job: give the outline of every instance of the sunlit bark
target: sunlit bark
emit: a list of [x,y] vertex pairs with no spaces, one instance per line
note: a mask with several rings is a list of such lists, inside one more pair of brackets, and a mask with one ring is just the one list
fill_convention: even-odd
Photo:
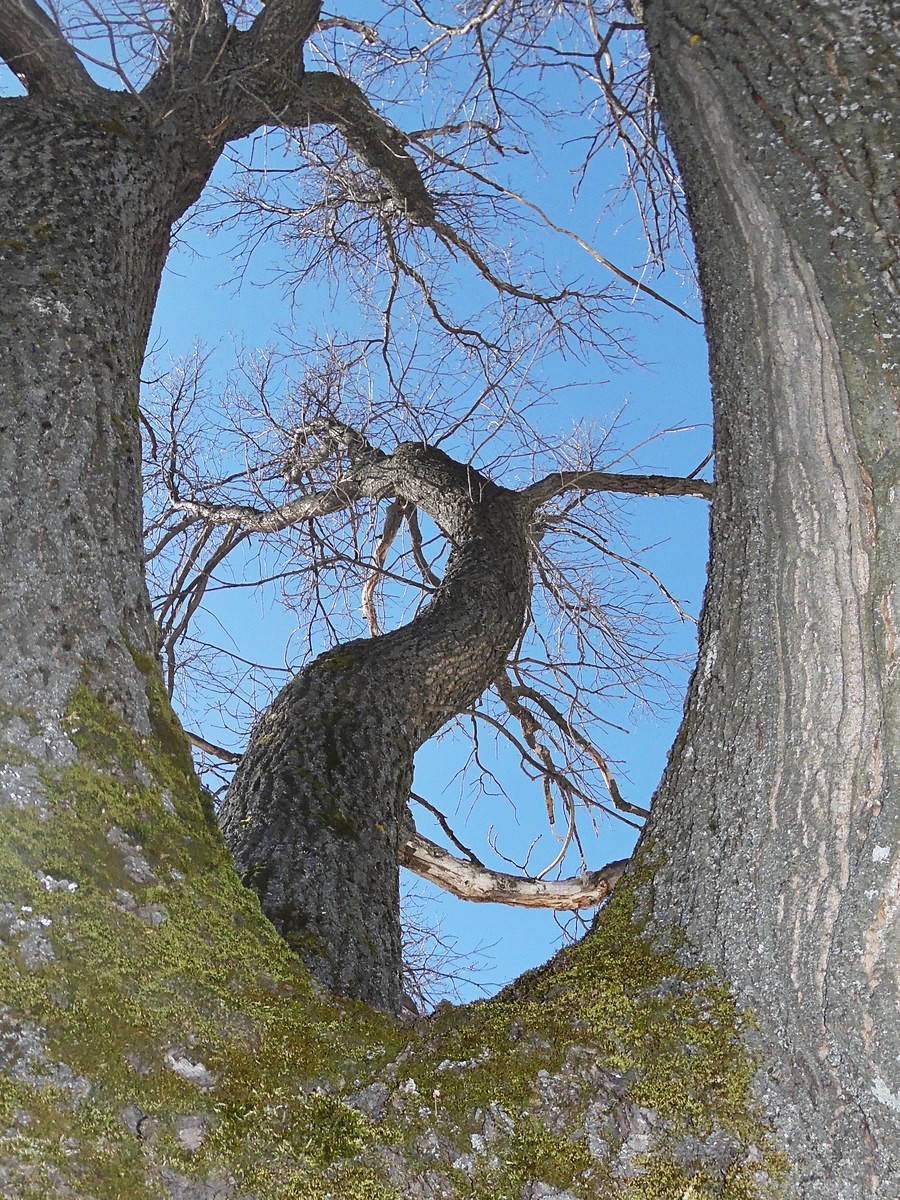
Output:
[[681,164],[700,264],[715,402],[716,495],[712,506],[712,555],[699,661],[681,729],[648,831],[661,858],[652,908],[658,922],[677,921],[703,958],[715,961],[760,1022],[761,1094],[796,1162],[800,1194],[826,1198],[888,1195],[898,1176],[897,881],[900,874],[895,607],[898,560],[897,477],[898,222],[896,148],[900,139],[898,6],[832,3],[699,5],[652,0],[645,10],[665,119]]

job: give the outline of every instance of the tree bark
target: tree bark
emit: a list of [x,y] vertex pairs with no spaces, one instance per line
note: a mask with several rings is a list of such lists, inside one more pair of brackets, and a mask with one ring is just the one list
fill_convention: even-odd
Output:
[[397,863],[416,750],[455,714],[476,701],[495,677],[521,631],[530,595],[531,569],[527,537],[527,508],[518,497],[436,450],[409,443],[389,456],[397,493],[423,507],[452,541],[453,547],[442,584],[430,605],[410,624],[390,634],[345,644],[319,657],[286,686],[258,722],[221,810],[221,825],[242,880],[259,894],[264,912],[322,982],[335,993],[364,1000],[387,1011],[400,1012],[402,996]]
[[[404,1031],[394,1021],[316,996],[237,881],[201,803],[179,735],[146,659],[153,635],[140,569],[135,402],[139,365],[171,223],[202,187],[221,141],[222,106],[149,114],[130,97],[58,96],[73,72],[71,56],[24,46],[14,20],[2,25],[2,53],[34,52],[35,96],[0,105],[2,405],[0,883],[0,1192],[11,1197],[306,1196],[522,1196],[773,1195],[776,1171],[763,1122],[744,1096],[740,1037],[758,1052],[757,1094],[790,1155],[792,1195],[827,1200],[892,1197],[900,1171],[896,924],[900,847],[897,798],[897,375],[897,4],[647,0],[646,18],[666,119],[685,178],[703,282],[716,402],[717,485],[700,661],[637,872],[623,880],[586,941],[490,1003]],[[471,516],[436,604],[408,629],[323,658],[289,686],[271,720],[283,750],[307,748],[293,718],[316,691],[325,705],[309,760],[335,801],[336,824],[353,819],[372,850],[379,815],[345,768],[357,748],[370,779],[381,752],[385,838],[397,840],[406,755],[491,664],[479,624],[483,611],[506,613],[490,638],[507,645],[521,619],[523,554],[499,544],[515,527],[504,493],[487,491],[459,509]],[[290,82],[300,78],[297,43],[316,14],[279,3],[245,46],[273,43]],[[707,959],[754,1014],[755,1034],[712,983],[682,960]],[[336,691],[345,670],[374,720],[357,730]],[[281,792],[246,789],[259,814],[297,796],[286,770]],[[273,112],[280,82],[239,92]],[[210,63],[225,61],[213,36],[186,40]],[[673,923],[687,936],[677,955],[663,949]],[[652,943],[632,920],[632,899],[651,923]],[[395,980],[385,965],[384,1005],[395,1005]],[[258,730],[249,766],[267,753]],[[429,650],[446,638],[440,673]],[[376,954],[390,959],[390,930]]]
[[[87,671],[97,688],[106,688],[131,721],[146,720],[143,687],[127,647],[152,652],[152,619],[141,567],[140,441],[137,409],[140,368],[172,222],[198,193],[212,164],[179,143],[177,132],[151,129],[147,114],[129,98],[99,94],[91,104],[77,97],[5,100],[0,108],[0,229],[0,319],[4,333],[3,372],[0,381],[0,465],[5,483],[0,499],[3,593],[0,599],[0,673],[3,701],[58,715]],[[194,179],[185,180],[184,159],[191,156]]]
[[900,128],[896,98],[900,13],[896,4],[706,4],[649,0],[644,9],[665,124],[679,158],[700,265],[715,403],[716,492],[712,508],[712,553],[698,664],[687,701],[685,720],[654,805],[645,853],[660,860],[650,907],[658,929],[674,921],[705,960],[715,962],[759,1022],[759,1094],[796,1166],[793,1179],[799,1195],[833,1200],[891,1194],[900,1175],[897,892],[900,875],[896,611],[897,545],[898,223],[896,157]]

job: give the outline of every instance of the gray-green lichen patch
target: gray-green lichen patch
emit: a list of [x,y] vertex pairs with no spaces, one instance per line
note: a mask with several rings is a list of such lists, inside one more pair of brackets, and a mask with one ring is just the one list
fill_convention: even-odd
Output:
[[0,1047],[0,1191],[12,1197],[67,1195],[109,1200],[212,1196],[368,1200],[405,1196],[509,1200],[553,1196],[639,1200],[687,1195],[742,1200],[774,1194],[779,1166],[748,1095],[752,1064],[741,1046],[742,1021],[724,992],[705,975],[650,947],[635,920],[635,891],[647,883],[640,875],[618,891],[587,939],[491,1001],[407,1025],[322,994],[237,879],[191,767],[186,742],[148,665],[152,736],[136,735],[86,687],[79,690],[62,725],[78,756],[63,767],[23,761],[40,802],[0,807],[0,994],[4,1001]]

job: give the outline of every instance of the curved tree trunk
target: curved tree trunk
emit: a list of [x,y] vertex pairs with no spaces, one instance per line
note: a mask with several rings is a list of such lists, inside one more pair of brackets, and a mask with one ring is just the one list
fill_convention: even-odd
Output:
[[710,345],[715,407],[716,494],[712,510],[712,554],[699,659],[681,729],[647,834],[662,852],[652,902],[654,921],[682,926],[699,955],[715,963],[757,1016],[765,1070],[757,1077],[764,1101],[794,1162],[800,1195],[831,1200],[892,1195],[900,1174],[900,1027],[897,1022],[900,849],[897,597],[898,555],[898,238],[897,175],[900,14],[897,4],[707,4],[649,0],[646,18],[665,122],[681,164],[698,252]]
[[290,681],[258,722],[220,813],[221,826],[243,881],[257,892],[266,915],[328,989],[397,1012],[402,998],[397,861],[416,750],[459,711],[473,703],[492,682],[520,633],[530,595],[531,566],[527,540],[527,508],[516,496],[432,448],[412,444],[399,447],[388,461],[399,494],[423,507],[454,543],[443,581],[430,605],[409,625],[384,636],[348,643],[321,656]]
[[[152,643],[140,558],[133,390],[171,221],[203,184],[220,120],[187,119],[182,154],[177,113],[152,128],[125,98],[3,101],[1,121],[2,526],[0,846],[0,1192],[13,1197],[308,1196],[602,1196],[773,1195],[777,1163],[742,1089],[747,1070],[736,1039],[743,1029],[717,988],[660,948],[671,922],[686,930],[690,955],[708,958],[756,1014],[757,1089],[793,1161],[793,1195],[812,1200],[893,1199],[900,1168],[896,926],[900,872],[897,790],[897,334],[897,3],[646,0],[648,29],[666,115],[689,193],[712,342],[718,483],[700,663],[643,854],[657,865],[626,880],[585,941],[488,1004],[439,1016],[420,1031],[318,998],[237,883],[202,809],[183,744],[162,702],[150,729],[148,695],[160,686],[139,653]],[[527,563],[505,493],[486,490],[459,506],[472,520],[455,534],[437,496],[417,498],[412,477],[397,490],[428,507],[459,544],[441,594],[419,623],[313,665],[308,686],[333,697],[328,674],[356,673],[367,713],[385,711],[361,737],[343,721],[334,748],[402,756],[474,686],[479,661],[486,681],[521,620]],[[313,766],[372,844],[377,835],[359,788],[325,756]],[[460,673],[444,680],[424,648],[443,636]],[[366,692],[365,662],[383,654],[387,682]],[[271,2],[255,43],[281,27],[286,5]],[[650,945],[630,920],[636,897],[658,934]],[[396,838],[401,796],[385,803],[387,837]],[[491,608],[506,614],[499,632],[472,621]],[[466,564],[484,556],[475,572],[492,594],[471,591]],[[384,770],[388,789],[403,785],[403,765]],[[399,676],[393,653],[421,667]],[[297,728],[281,721],[284,750]],[[72,64],[48,62],[64,81]]]

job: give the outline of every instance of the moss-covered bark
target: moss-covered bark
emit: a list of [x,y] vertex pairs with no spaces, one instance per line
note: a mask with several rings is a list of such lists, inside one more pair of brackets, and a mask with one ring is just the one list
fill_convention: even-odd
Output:
[[[68,766],[50,768],[26,748],[7,754],[5,802],[0,807],[0,1062],[0,1187],[11,1197],[70,1195],[109,1200],[211,1195],[200,1188],[218,1180],[223,1196],[372,1199],[405,1195],[518,1199],[539,1182],[581,1197],[668,1197],[692,1185],[696,1196],[775,1195],[780,1165],[749,1097],[750,1060],[740,1041],[746,1022],[706,973],[651,948],[634,919],[633,884],[621,889],[585,941],[521,980],[496,999],[408,1024],[324,995],[260,913],[256,898],[240,885],[190,767],[188,751],[152,671],[147,675],[154,735],[138,738],[86,685],[79,689],[62,724],[73,749]],[[8,715],[15,730],[28,725],[27,714]],[[649,887],[651,867],[634,884]]]
[[[689,720],[654,810],[655,845],[582,943],[492,1001],[409,1026],[321,994],[235,877],[148,658],[153,638],[141,569],[135,406],[141,357],[172,222],[199,193],[223,144],[278,114],[292,88],[300,119],[328,119],[304,88],[301,50],[318,6],[269,3],[251,29],[226,31],[226,11],[215,4],[185,5],[194,27],[175,27],[170,58],[138,99],[94,86],[52,29],[25,45],[22,22],[4,20],[0,50],[22,65],[34,94],[1,103],[0,491],[0,730],[0,1192],[18,1198],[386,1197],[759,1197],[779,1191],[783,1166],[751,1101],[752,1078],[796,1160],[787,1186],[820,1200],[883,1196],[898,1176],[897,883],[900,873],[897,789],[897,362],[900,220],[896,197],[898,30],[896,3],[644,0],[666,121],[683,166],[706,296],[716,403],[717,477],[711,582]],[[412,159],[350,88],[333,83],[348,130],[375,144],[369,165],[408,199]],[[756,1015],[752,1021],[697,962],[705,957]],[[427,224],[430,205],[412,200],[407,213]]]

